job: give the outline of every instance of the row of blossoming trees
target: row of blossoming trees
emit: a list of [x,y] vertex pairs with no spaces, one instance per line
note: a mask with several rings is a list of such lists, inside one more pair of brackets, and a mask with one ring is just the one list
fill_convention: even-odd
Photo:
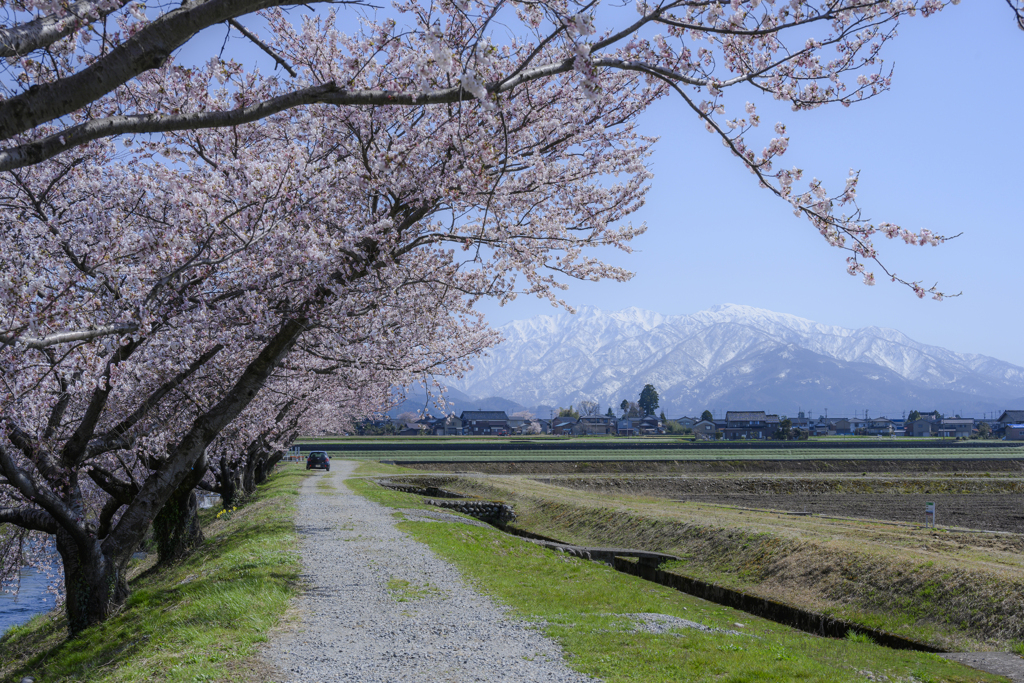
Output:
[[[375,15],[355,1],[293,6],[274,0],[187,0],[179,6],[152,7],[124,0],[8,0],[1,29],[0,184],[0,555],[3,580],[57,548],[71,634],[104,619],[127,598],[126,563],[150,528],[157,528],[162,556],[177,557],[196,543],[193,488],[204,485],[231,498],[260,479],[270,461],[300,432],[337,428],[348,417],[380,407],[410,379],[458,374],[470,358],[497,341],[472,308],[481,296],[507,299],[525,293],[553,300],[567,279],[628,279],[630,274],[586,255],[586,247],[623,248],[645,228],[623,222],[644,200],[652,139],[637,134],[636,119],[656,98],[672,94],[756,176],[755,182],[786,201],[833,245],[848,250],[851,274],[876,261],[873,234],[929,245],[943,238],[861,221],[855,205],[856,176],[836,195],[776,163],[789,144],[782,123],[763,137],[754,106],[726,114],[725,91],[749,87],[805,109],[871,97],[890,85],[877,54],[903,16],[941,10],[938,0],[719,1],[675,0],[599,11],[595,2],[483,0],[408,1]],[[200,53],[215,46],[192,65],[175,58],[183,46]],[[256,50],[276,69],[246,68]],[[209,40],[213,30],[228,31],[231,41]]]

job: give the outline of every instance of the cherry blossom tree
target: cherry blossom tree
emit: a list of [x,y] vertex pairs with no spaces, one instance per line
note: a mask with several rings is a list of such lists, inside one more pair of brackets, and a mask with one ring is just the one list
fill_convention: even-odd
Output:
[[[638,0],[634,8],[561,0],[525,3],[508,0],[447,0],[434,4],[405,0],[374,14],[358,0],[304,5],[304,12],[274,0],[192,0],[172,9],[123,0],[80,0],[72,3],[20,0],[10,4],[6,24],[0,27],[0,54],[9,60],[0,107],[0,135],[8,144],[0,153],[0,171],[23,168],[95,140],[236,126],[292,110],[444,107],[472,100],[497,113],[514,94],[535,84],[555,82],[577,89],[595,102],[607,97],[610,73],[626,71],[642,75],[655,95],[677,94],[685,108],[754,174],[757,184],[786,201],[832,245],[849,251],[847,270],[872,285],[876,277],[864,267],[879,257],[872,239],[879,235],[913,244],[936,245],[946,238],[926,230],[915,234],[892,224],[865,221],[856,205],[857,174],[852,172],[841,192],[831,192],[800,169],[779,167],[778,159],[790,145],[783,122],[763,131],[755,105],[732,100],[727,108],[728,92],[745,90],[791,102],[794,109],[805,110],[831,103],[848,105],[884,92],[892,81],[880,56],[903,17],[932,15],[950,4],[941,0],[843,0],[839,2],[736,0],[712,2]],[[918,296],[943,297],[940,291],[897,276],[877,264],[888,277],[912,287]],[[244,67],[254,50],[265,55],[274,72]],[[178,65],[174,53],[185,46],[209,57]],[[1023,28],[1022,0],[1006,0]],[[225,31],[225,40],[210,41],[211,31]]]
[[[747,89],[791,102],[797,111],[873,98],[891,85],[879,55],[901,18],[943,10],[939,0],[662,2],[604,9],[582,2],[403,2],[376,16],[342,1],[301,13],[271,0],[192,0],[165,10],[122,0],[16,0],[0,29],[0,53],[7,59],[0,103],[0,211],[3,215],[0,273],[0,510],[2,571],[8,577],[25,561],[28,535],[52,538],[61,557],[71,633],[105,618],[128,594],[123,572],[132,551],[164,508],[180,511],[219,444],[273,450],[288,434],[287,402],[257,400],[268,387],[294,385],[300,400],[312,374],[331,369],[359,388],[402,383],[418,372],[459,373],[468,358],[496,340],[472,309],[478,297],[557,296],[567,279],[629,278],[583,252],[590,246],[622,247],[644,228],[621,223],[643,200],[651,141],[635,132],[635,120],[656,98],[671,95],[753,173],[756,183],[784,200],[834,246],[850,251],[848,271],[874,282],[863,262],[878,261],[872,238],[879,235],[915,244],[939,244],[944,237],[864,221],[856,205],[856,174],[835,194],[797,169],[775,168],[790,143],[780,122],[764,135],[755,106],[727,104],[727,93]],[[187,44],[201,49],[216,26],[238,37],[194,64],[179,63],[174,53]],[[281,68],[272,73],[248,67],[240,44],[253,45]],[[176,512],[168,525],[177,547],[190,543]],[[921,295],[943,293],[883,271]],[[280,416],[283,433],[260,431],[260,423]]]
[[191,491],[210,467],[210,448],[221,435],[243,448],[274,449],[283,435],[258,430],[276,409],[275,421],[289,419],[278,401],[255,402],[269,388],[294,385],[287,393],[308,402],[320,376],[337,375],[342,380],[326,397],[337,401],[347,386],[360,395],[424,376],[460,373],[466,361],[497,339],[471,307],[479,296],[511,297],[523,290],[555,299],[560,277],[626,279],[628,274],[584,255],[586,246],[621,246],[642,229],[621,222],[644,199],[649,141],[637,136],[632,123],[645,104],[632,74],[624,73],[609,88],[608,102],[594,106],[581,91],[554,83],[526,89],[500,110],[475,102],[453,107],[301,110],[246,126],[169,135],[159,142],[139,142],[127,154],[103,139],[3,176],[3,289],[2,353],[4,392],[0,399],[6,440],[0,443],[0,520],[20,529],[5,545],[4,571],[20,567],[27,533],[51,536],[61,557],[71,633],[105,618],[126,597],[125,564],[152,522],[172,558],[195,543]]

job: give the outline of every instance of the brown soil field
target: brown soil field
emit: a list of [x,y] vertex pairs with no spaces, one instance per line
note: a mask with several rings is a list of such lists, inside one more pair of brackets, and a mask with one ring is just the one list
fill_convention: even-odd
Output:
[[908,494],[896,495],[874,494],[755,495],[745,494],[726,495],[687,495],[685,500],[735,506],[796,512],[809,512],[816,515],[850,517],[924,524],[925,502],[934,502],[936,506],[936,524],[941,527],[955,527],[967,529],[1024,533],[1024,495],[940,495]]
[[465,461],[453,463],[423,462],[400,462],[401,467],[431,472],[474,473],[508,475],[577,474],[772,474],[787,475],[799,473],[922,473],[945,473],[975,476],[991,473],[1003,473],[1024,475],[1024,459],[938,459],[921,458],[917,459],[775,459],[745,460],[740,459],[660,461],[647,460],[623,461],[489,461]]
[[826,516],[851,517],[921,524],[925,521],[925,503],[936,503],[936,521],[939,526],[1018,533],[1024,533],[1024,476],[892,476],[883,478],[863,476],[839,477],[740,477],[718,476],[689,477],[556,477],[541,480],[547,483],[596,492],[609,492],[759,509],[777,510]]

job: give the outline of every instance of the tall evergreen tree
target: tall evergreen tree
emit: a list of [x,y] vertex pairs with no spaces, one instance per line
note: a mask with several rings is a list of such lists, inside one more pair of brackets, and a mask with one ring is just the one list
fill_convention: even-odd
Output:
[[646,384],[641,392],[638,404],[642,411],[644,416],[654,415],[656,410],[659,406],[659,396],[657,391],[652,384]]

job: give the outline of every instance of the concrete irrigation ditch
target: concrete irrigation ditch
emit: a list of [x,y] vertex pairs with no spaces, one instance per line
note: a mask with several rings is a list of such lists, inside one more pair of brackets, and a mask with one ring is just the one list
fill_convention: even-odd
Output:
[[377,484],[388,489],[424,496],[444,496],[442,500],[426,499],[424,503],[458,511],[493,525],[497,529],[554,551],[609,565],[618,571],[666,586],[700,598],[823,637],[843,638],[852,633],[866,635],[879,644],[890,648],[942,654],[945,650],[912,639],[754,595],[677,573],[664,571],[659,568],[664,562],[680,559],[673,555],[637,549],[592,547],[580,546],[535,534],[510,525],[517,518],[511,506],[497,501],[470,500],[462,494],[433,486],[419,487],[378,479]]

